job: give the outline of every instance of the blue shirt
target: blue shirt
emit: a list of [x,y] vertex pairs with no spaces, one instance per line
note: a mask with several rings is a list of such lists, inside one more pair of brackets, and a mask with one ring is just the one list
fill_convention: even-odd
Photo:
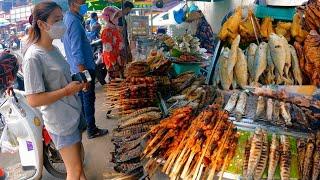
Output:
[[70,66],[71,72],[72,73],[77,73],[79,72],[78,65],[84,65],[86,69],[90,70],[94,70],[95,68],[95,63],[93,59],[93,52],[89,41],[87,38],[85,30],[82,23],[83,21],[83,17],[77,14],[75,14],[69,11],[67,11],[64,18],[64,22],[67,28],[67,29],[62,39],[64,46],[67,58],[67,60]]

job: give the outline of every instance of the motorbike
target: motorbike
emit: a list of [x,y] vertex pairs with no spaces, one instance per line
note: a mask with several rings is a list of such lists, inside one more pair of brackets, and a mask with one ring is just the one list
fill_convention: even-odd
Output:
[[[39,112],[28,105],[23,91],[15,90],[12,96],[7,95],[2,99],[3,101],[0,105],[0,113],[5,126],[3,133],[7,130],[7,134],[10,134],[11,139],[16,140],[22,169],[29,176],[25,179],[40,179],[42,175],[43,165],[49,173],[55,177],[63,179],[66,178],[66,170],[61,157],[58,151],[55,147],[48,133],[43,124],[43,121]],[[0,141],[3,146],[3,134]]]

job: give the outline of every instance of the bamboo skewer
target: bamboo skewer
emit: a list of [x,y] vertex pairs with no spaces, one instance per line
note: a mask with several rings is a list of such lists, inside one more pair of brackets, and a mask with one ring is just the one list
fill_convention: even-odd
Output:
[[200,170],[200,167],[202,163],[202,161],[210,144],[212,143],[213,137],[215,134],[215,132],[220,125],[221,121],[222,123],[222,119],[221,117],[222,117],[221,115],[219,119],[212,131],[212,133],[208,140],[206,144],[203,152],[200,158],[196,167],[195,173],[192,179],[194,180],[197,179],[198,173],[202,171],[198,171]]
[[156,147],[155,145],[155,149],[154,147],[150,153],[145,156],[147,157],[151,157],[153,153],[157,151],[162,144],[169,138],[171,137],[172,133],[170,133],[170,130],[162,139],[157,145]]
[[163,168],[163,172],[167,173],[165,174],[169,174],[169,173],[174,162],[179,153],[182,149],[184,147],[185,143],[183,143],[185,139],[186,139],[189,134],[190,129],[188,129],[184,135],[181,142],[178,147],[176,151],[172,154],[171,154],[169,158],[170,160],[171,161],[167,161],[164,166]]
[[220,154],[226,142],[229,137],[229,134],[232,129],[232,125],[229,125],[227,132],[228,133],[225,133],[223,138],[222,140],[222,144],[215,155],[214,162],[211,164],[213,164],[213,168],[211,169],[208,177],[207,180],[209,180],[213,179],[216,169],[216,156],[217,158]]

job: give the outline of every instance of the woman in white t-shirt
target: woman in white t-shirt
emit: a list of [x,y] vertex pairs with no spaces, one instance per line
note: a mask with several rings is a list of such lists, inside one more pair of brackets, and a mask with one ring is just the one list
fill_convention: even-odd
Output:
[[28,41],[28,47],[24,55],[23,68],[25,89],[27,100],[30,106],[38,108],[42,114],[46,128],[56,147],[59,151],[66,167],[67,173],[67,180],[76,179],[86,179],[83,169],[81,154],[81,133],[79,128],[81,116],[81,103],[79,98],[76,94],[84,88],[84,84],[77,82],[73,82],[71,76],[69,66],[59,49],[52,44],[54,39],[60,39],[63,35],[66,28],[63,22],[63,16],[61,7],[51,0],[45,2],[41,2],[34,7],[31,22],[32,25],[30,29]]

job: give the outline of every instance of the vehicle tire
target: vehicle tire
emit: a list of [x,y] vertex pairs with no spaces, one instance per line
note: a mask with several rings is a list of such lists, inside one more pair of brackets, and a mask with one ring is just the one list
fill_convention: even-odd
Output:
[[62,159],[58,151],[58,150],[55,149],[53,143],[51,142],[48,146],[44,145],[43,154],[44,157],[43,162],[44,166],[49,173],[53,176],[60,179],[66,179],[67,175],[66,171],[64,172],[61,171],[57,169],[53,166],[52,157],[53,153],[56,153],[56,155],[54,155],[56,159],[54,160],[61,160],[63,164],[63,162]]

